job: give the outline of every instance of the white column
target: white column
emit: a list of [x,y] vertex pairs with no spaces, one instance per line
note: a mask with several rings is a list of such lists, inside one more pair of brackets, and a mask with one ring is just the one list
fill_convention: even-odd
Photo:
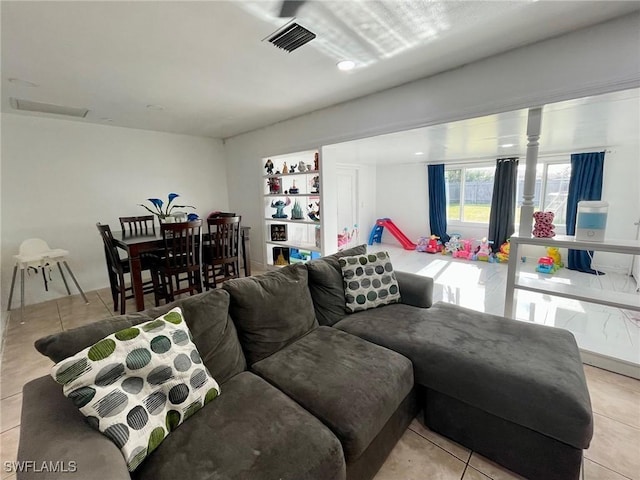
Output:
[[519,236],[527,237],[531,236],[533,221],[534,204],[533,200],[535,192],[535,185],[536,171],[540,133],[542,113],[542,107],[530,108],[528,113],[527,134],[528,141],[526,155],[526,167],[523,192],[523,202],[521,207],[521,211],[519,229]]

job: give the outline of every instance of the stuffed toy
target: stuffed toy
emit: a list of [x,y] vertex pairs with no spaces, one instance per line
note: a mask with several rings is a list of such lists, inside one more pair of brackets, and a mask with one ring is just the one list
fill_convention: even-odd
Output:
[[506,241],[506,242],[501,245],[499,251],[496,255],[497,258],[500,263],[508,263],[510,247],[509,240]]
[[555,236],[555,230],[554,232],[555,225],[552,223],[554,219],[554,213],[550,211],[546,212],[535,212],[533,215],[535,222],[534,228],[532,233],[534,237],[543,238],[550,238]]

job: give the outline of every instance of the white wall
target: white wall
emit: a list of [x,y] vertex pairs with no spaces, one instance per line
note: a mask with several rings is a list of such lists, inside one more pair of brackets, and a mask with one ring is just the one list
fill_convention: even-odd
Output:
[[[180,193],[185,204],[195,205],[197,214],[205,216],[214,209],[228,210],[228,199],[222,141],[207,138],[80,123],[54,119],[2,113],[2,174],[1,178],[2,234],[1,268],[2,276],[2,311],[6,310],[14,256],[22,240],[32,237],[44,238],[52,248],[64,248],[71,252],[69,263],[85,292],[108,286],[103,247],[95,226],[96,222],[109,223],[114,231],[119,229],[118,216],[146,214],[138,204],[150,197],[166,198],[169,192]],[[67,294],[55,269],[49,293],[45,293],[41,276],[28,276],[25,294],[27,305]],[[19,306],[19,287],[14,294],[13,307]]]
[[[441,74],[315,112],[225,140],[225,151],[227,158],[230,207],[243,213],[243,222],[257,229],[261,226],[261,157],[307,149],[352,139],[505,111],[640,86],[640,31],[638,27],[640,15],[636,14],[505,53]],[[262,252],[262,235],[252,235],[252,252]]]

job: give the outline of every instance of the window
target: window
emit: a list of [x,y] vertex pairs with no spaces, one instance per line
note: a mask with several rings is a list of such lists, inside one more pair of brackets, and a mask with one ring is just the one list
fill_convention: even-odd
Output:
[[[446,168],[445,173],[447,204],[447,222],[489,223],[495,171],[495,162],[481,164],[477,164],[471,167],[453,166]],[[533,201],[536,210],[547,211],[553,211],[555,215],[554,224],[560,226],[566,225],[566,206],[571,168],[570,162],[557,157],[544,161],[538,160]],[[516,197],[516,210],[515,223],[519,224],[526,165],[522,158],[518,170],[518,175]]]
[[489,223],[490,209],[493,189],[495,166],[482,166],[480,167],[455,167],[445,170],[445,174],[447,201],[447,221],[454,221],[476,223]]
[[[546,211],[551,211],[555,213],[554,225],[558,226],[562,226],[566,225],[566,208],[571,168],[570,162],[559,160],[555,158],[544,163],[537,163],[535,186],[533,203],[535,210]],[[525,165],[523,163],[519,165],[518,171],[516,223],[519,223],[520,217],[520,207],[522,204],[522,193],[524,186]]]

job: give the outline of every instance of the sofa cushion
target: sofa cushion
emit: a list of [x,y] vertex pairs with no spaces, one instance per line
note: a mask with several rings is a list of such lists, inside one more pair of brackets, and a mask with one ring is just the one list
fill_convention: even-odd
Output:
[[277,479],[306,480],[325,479],[345,480],[345,463],[340,443],[328,428],[284,394],[250,372],[242,372],[222,385],[223,394],[198,412],[195,417],[171,434],[136,472],[137,480],[214,479],[235,479],[272,480]]
[[88,419],[89,423],[110,438],[121,449],[129,470],[133,471],[164,439],[167,435],[220,393],[219,386],[206,369],[194,344],[180,308],[175,308],[155,320],[122,330],[106,337],[90,347],[55,365],[51,372],[52,377],[63,386],[63,392]]
[[344,281],[345,297],[345,307],[348,312],[362,311],[393,303],[398,303],[400,299],[400,293],[397,280],[387,251],[369,254],[344,257],[339,259]]
[[334,326],[339,329],[399,352],[411,359],[418,383],[494,415],[578,448],[587,448],[592,434],[591,406],[579,352],[573,335],[567,330],[522,322],[479,312],[438,301],[431,309],[423,309],[401,304],[391,305],[351,315]]
[[340,257],[366,254],[367,249],[366,245],[361,245],[306,263],[309,274],[309,288],[314,306],[315,314],[319,324],[330,326],[345,317],[345,295],[342,272],[339,262]]
[[308,287],[308,274],[305,264],[296,264],[258,276],[234,279],[224,283],[223,288],[231,294],[230,314],[238,329],[239,338],[249,363],[254,363],[272,354],[317,326],[314,314],[313,305]]
[[341,441],[347,461],[358,458],[386,423],[413,387],[413,374],[411,362],[401,355],[330,327],[323,326],[316,329],[295,342],[252,366],[253,370],[297,402],[331,429]]
[[188,297],[160,307],[151,308],[145,311],[101,320],[82,327],[65,331],[39,339],[35,344],[38,351],[57,363],[75,354],[114,332],[151,320],[166,313],[176,306],[181,308],[185,319],[204,364],[218,382],[223,383],[236,374],[246,369],[246,361],[240,345],[235,327],[229,316],[229,296],[226,291],[219,289]]

